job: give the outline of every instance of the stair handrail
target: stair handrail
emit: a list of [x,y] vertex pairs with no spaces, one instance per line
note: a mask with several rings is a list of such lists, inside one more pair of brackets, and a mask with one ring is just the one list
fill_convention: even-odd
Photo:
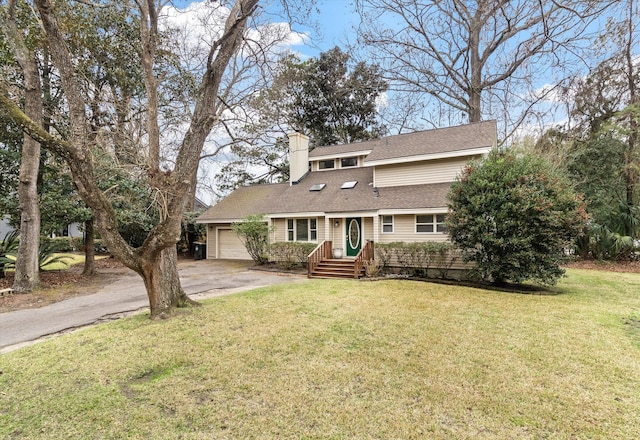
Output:
[[354,278],[358,278],[362,272],[365,262],[371,261],[374,257],[374,244],[372,240],[367,240],[367,241],[356,256],[354,264]]
[[308,275],[310,276],[317,266],[322,259],[326,259],[331,258],[332,245],[332,241],[328,240],[325,240],[319,244],[307,257],[308,261]]

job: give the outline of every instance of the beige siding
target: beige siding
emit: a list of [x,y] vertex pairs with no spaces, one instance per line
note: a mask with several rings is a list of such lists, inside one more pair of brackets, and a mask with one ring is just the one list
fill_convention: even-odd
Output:
[[207,255],[206,259],[214,259],[218,258],[217,253],[217,228],[230,229],[230,223],[226,223],[224,224],[209,224],[207,228],[207,239],[206,243],[207,247],[206,251]]
[[364,243],[368,240],[372,240],[371,241],[374,239],[373,226],[373,218],[369,217],[365,217],[362,219],[363,225],[363,235],[362,239]]
[[286,219],[282,219],[278,218],[279,219],[273,219],[272,222],[273,229],[271,233],[271,237],[270,242],[277,242],[286,241]]
[[460,173],[463,167],[468,161],[469,157],[436,160],[381,166],[376,166],[374,176],[374,184],[378,187],[403,186],[407,185],[428,184],[448,182],[453,182]]
[[[386,243],[399,241],[404,242],[423,242],[432,241],[441,242],[448,241],[449,238],[447,234],[439,233],[415,233],[415,215],[394,215],[394,233],[379,233],[379,242]],[[382,217],[379,221],[382,228]]]
[[[221,225],[207,224],[207,237],[206,244],[207,248],[206,249],[207,259],[213,259],[217,258],[216,251],[216,227]],[[223,226],[229,227],[228,224]]]
[[[379,243],[404,242],[445,242],[449,240],[448,234],[438,233],[415,233],[415,215],[394,215],[394,233],[385,233],[379,232]],[[464,263],[460,255],[456,251],[455,260],[450,268],[453,270],[468,270],[473,266],[469,263]],[[397,267],[400,266],[394,257],[389,265]],[[380,226],[382,229],[382,218],[380,218]],[[431,275],[438,276],[436,273]]]

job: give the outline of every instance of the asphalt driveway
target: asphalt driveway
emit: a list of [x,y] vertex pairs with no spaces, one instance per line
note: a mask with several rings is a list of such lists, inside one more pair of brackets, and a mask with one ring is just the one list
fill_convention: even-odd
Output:
[[[7,352],[48,336],[108,320],[115,319],[129,313],[148,308],[148,302],[142,278],[132,272],[122,276],[119,280],[105,287],[93,294],[75,297],[40,308],[20,310],[0,314],[0,353]],[[215,296],[224,295],[276,284],[301,281],[307,278],[301,275],[280,274],[249,269],[250,262],[209,260],[180,261],[179,272],[183,288],[190,297],[197,300]]]

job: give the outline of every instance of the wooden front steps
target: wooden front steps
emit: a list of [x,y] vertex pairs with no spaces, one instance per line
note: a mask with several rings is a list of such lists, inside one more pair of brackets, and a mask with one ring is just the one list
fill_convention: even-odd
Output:
[[365,273],[362,269],[356,277],[355,270],[356,260],[347,258],[339,259],[330,259],[322,258],[309,273],[309,278],[338,278],[351,279],[358,278]]

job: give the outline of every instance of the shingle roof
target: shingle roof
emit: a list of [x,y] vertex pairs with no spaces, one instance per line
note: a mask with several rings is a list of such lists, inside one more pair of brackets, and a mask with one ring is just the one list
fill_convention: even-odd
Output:
[[313,158],[325,156],[333,156],[345,153],[353,153],[363,151],[368,151],[371,149],[370,142],[356,142],[354,143],[337,145],[316,147],[309,153],[309,157]]
[[[290,186],[289,184],[259,185],[239,188],[199,217],[198,222],[217,222],[238,220],[252,214],[280,214],[310,212],[336,213],[385,209],[441,208],[447,205],[446,196],[451,183],[406,186],[379,188],[376,192],[372,186],[373,168],[354,168],[309,173],[299,184]],[[339,189],[345,181],[359,181],[353,189]],[[312,186],[321,183],[327,184],[321,191],[309,191]]]
[[266,213],[272,201],[277,198],[280,193],[290,185],[287,182],[282,184],[271,184],[240,187],[235,190],[222,200],[207,210],[198,217],[198,222],[207,222],[212,220],[219,221],[235,221],[254,214]]
[[365,159],[365,163],[369,163],[387,159],[409,157],[479,148],[489,148],[495,146],[497,125],[495,120],[430,130],[388,137],[368,142],[372,151]]
[[362,151],[372,151],[365,159],[365,163],[389,159],[450,152],[454,151],[487,147],[492,147],[496,144],[497,124],[495,120],[481,122],[456,126],[416,132],[385,137],[381,139],[359,142],[348,144],[317,147],[308,154],[310,158]]

